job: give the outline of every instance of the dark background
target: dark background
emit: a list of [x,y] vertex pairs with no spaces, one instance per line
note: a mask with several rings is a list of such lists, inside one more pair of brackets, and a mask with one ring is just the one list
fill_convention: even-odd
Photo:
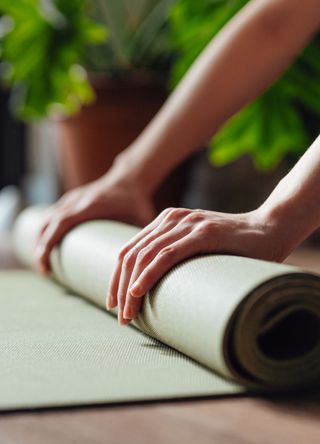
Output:
[[19,185],[20,181],[25,169],[25,135],[26,133],[24,125],[13,120],[9,111],[8,96],[9,96],[8,92],[0,90],[0,189],[7,185]]

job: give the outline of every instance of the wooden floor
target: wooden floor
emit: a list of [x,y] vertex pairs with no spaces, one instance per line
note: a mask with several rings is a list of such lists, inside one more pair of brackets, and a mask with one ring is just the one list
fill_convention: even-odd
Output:
[[[232,398],[190,401],[153,403],[97,408],[90,408],[7,414],[0,415],[0,444],[74,444],[123,443],[156,444],[160,443],[213,444],[288,444],[320,444],[320,393],[312,393],[293,397],[268,399],[248,398]],[[288,262],[302,266],[307,269],[320,272],[320,250],[301,250],[290,256]],[[9,239],[0,236],[0,268],[13,268],[17,265],[10,252]]]

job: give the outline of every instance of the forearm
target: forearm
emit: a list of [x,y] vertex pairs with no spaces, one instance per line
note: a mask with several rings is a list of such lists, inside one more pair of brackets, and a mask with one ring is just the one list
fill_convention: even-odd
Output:
[[266,219],[276,226],[287,254],[291,251],[305,239],[311,233],[320,226],[320,136],[319,136],[290,172],[285,176],[260,208],[266,215]]
[[197,149],[207,142],[223,123],[243,106],[252,100],[276,79],[305,45],[320,24],[316,13],[316,4],[319,13],[319,2],[308,0],[308,5],[301,6],[299,0],[253,0],[231,21],[209,45],[161,110],[137,140],[117,159],[118,166],[141,182],[146,192],[152,194],[168,172]]

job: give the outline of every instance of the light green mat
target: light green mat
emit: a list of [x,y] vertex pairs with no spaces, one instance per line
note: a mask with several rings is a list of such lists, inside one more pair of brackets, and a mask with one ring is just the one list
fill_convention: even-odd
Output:
[[[137,232],[136,228],[110,221],[95,221],[83,224],[70,232],[52,255],[51,262],[55,277],[63,286],[37,276],[31,272],[1,273],[0,280],[1,313],[0,362],[0,408],[4,409],[114,402],[240,393],[248,389],[274,390],[308,386],[320,381],[320,278],[293,267],[233,256],[209,255],[191,259],[179,265],[167,274],[145,299],[142,312],[134,327],[119,327],[115,319],[96,306],[104,307],[108,284],[118,252],[123,244]],[[19,218],[14,235],[17,254],[26,263],[31,263],[34,240],[41,222],[42,210],[29,209]]]
[[119,327],[115,318],[81,299],[65,291],[61,286],[37,276],[31,272],[0,273],[1,297],[0,328],[0,409],[7,409],[76,405],[138,400],[142,400],[230,393],[242,389],[232,385],[182,354],[141,333],[133,327]]

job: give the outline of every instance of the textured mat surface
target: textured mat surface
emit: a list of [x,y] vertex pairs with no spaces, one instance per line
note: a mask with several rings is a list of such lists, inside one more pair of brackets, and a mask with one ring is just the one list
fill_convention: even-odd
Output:
[[229,394],[241,391],[240,387],[232,384],[203,367],[184,355],[140,332],[133,327],[119,327],[115,318],[52,282],[27,271],[0,272],[0,409],[4,410],[39,407],[61,406],[172,398],[218,394]]
[[[74,228],[54,250],[50,258],[54,277],[61,286],[29,272],[3,273],[0,277],[1,312],[0,317],[0,408],[79,404],[227,394],[244,391],[243,386],[251,390],[279,390],[312,386],[320,380],[320,276],[290,266],[228,255],[207,255],[193,258],[178,265],[168,272],[152,290],[145,296],[141,312],[133,327],[119,327],[115,319],[103,310],[109,281],[120,249],[139,229],[112,221],[91,221]],[[24,263],[32,265],[34,243],[44,213],[38,209],[29,209],[20,216],[13,233],[16,251]]]

